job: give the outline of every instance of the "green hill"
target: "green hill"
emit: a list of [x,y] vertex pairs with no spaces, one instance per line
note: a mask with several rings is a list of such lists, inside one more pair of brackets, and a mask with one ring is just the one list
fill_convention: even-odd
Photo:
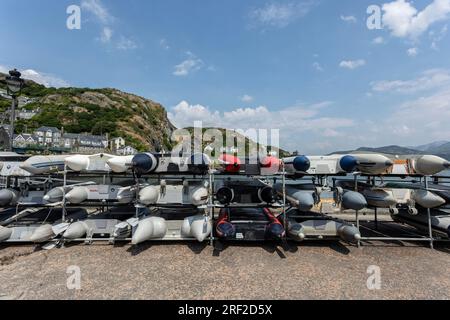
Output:
[[[166,111],[162,105],[150,100],[114,89],[64,88],[49,88],[28,80],[21,94],[30,98],[36,98],[36,102],[26,105],[25,109],[34,109],[39,107],[42,111],[30,120],[18,120],[16,127],[16,133],[23,132],[26,127],[29,132],[41,126],[51,126],[64,129],[65,132],[78,133],[87,133],[99,135],[107,134],[111,137],[124,137],[128,143],[141,151],[157,148],[171,149],[172,145],[170,141],[171,134],[175,128],[168,119]],[[0,113],[10,107],[10,100],[0,98]],[[5,85],[0,82],[0,87],[4,89]],[[5,76],[0,73],[0,78]]]
[[[140,151],[147,151],[159,149],[171,150],[177,143],[169,140],[176,129],[168,120],[165,108],[160,104],[144,98],[115,89],[65,88],[49,88],[26,79],[26,85],[22,92],[23,96],[37,99],[32,103],[28,104],[23,108],[31,110],[40,108],[41,112],[29,120],[17,120],[15,129],[16,133],[30,132],[42,126],[64,128],[64,132],[77,133],[88,133],[98,135],[107,135],[111,137],[123,137],[127,143]],[[245,151],[256,152],[257,144],[248,138],[236,133],[232,135],[239,146],[245,145]],[[0,97],[0,112],[6,111],[11,105],[11,101]],[[5,75],[0,73],[0,88],[6,89],[5,85],[1,80]],[[273,149],[283,155],[288,154],[282,150]],[[223,134],[225,129],[219,129]],[[202,148],[207,146],[203,143]],[[244,149],[238,152],[243,153]],[[187,129],[192,132],[192,128]]]

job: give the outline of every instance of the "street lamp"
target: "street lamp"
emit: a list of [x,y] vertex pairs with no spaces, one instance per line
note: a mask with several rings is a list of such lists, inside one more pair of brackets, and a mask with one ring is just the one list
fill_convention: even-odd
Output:
[[19,96],[24,84],[24,80],[20,78],[22,74],[16,69],[9,71],[9,76],[6,76],[7,92],[12,98],[11,114],[10,123],[10,151],[13,151],[14,131],[15,114],[15,110],[17,103],[17,97]]

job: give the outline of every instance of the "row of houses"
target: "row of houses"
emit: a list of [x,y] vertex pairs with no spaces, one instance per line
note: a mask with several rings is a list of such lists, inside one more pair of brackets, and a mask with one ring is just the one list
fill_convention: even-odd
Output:
[[[111,139],[107,136],[102,136],[87,134],[81,134],[67,133],[55,127],[51,127],[43,126],[31,133],[27,133],[15,134],[13,140],[13,146],[17,148],[37,147],[52,148],[61,148],[69,150],[73,152],[88,153],[110,152],[122,155],[131,155],[138,152],[135,148],[126,145],[125,140],[121,137]],[[38,101],[34,98],[29,98],[25,96],[19,96],[17,110],[15,114],[15,121],[20,119],[29,120],[40,113],[41,109],[37,107],[33,109],[22,108],[29,104]],[[10,143],[9,138],[10,126],[2,123],[10,121],[11,110],[7,109],[4,113],[0,113],[0,142],[3,148],[9,148]],[[0,89],[0,98],[11,100],[11,98],[4,89]]]
[[[137,153],[136,149],[125,144],[125,140],[121,137],[110,139],[106,136],[93,135],[89,134],[81,134],[67,133],[55,127],[46,127],[44,126],[39,128],[32,133],[23,133],[14,135],[13,143],[15,148],[24,148],[37,146],[40,147],[53,147],[62,148],[72,151],[70,152],[89,153],[99,153],[107,151],[121,155],[131,155]],[[0,127],[9,134],[9,125],[1,125]]]
[[[17,101],[18,103],[17,108],[21,108],[27,105],[28,104],[36,102],[39,99],[35,98],[30,98],[26,96],[20,95],[22,96],[17,97]],[[0,98],[6,99],[7,100],[11,100],[12,98],[11,96],[6,93],[8,92],[0,88]]]

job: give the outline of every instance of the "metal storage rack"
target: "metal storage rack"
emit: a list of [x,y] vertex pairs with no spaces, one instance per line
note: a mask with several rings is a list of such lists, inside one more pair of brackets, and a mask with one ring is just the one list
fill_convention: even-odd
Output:
[[[391,236],[378,230],[378,226],[382,225],[390,229],[392,222],[380,222],[378,219],[378,210],[374,207],[375,222],[375,229],[361,224],[361,219],[360,212],[355,211],[355,219],[356,227],[360,230],[364,230],[380,236],[364,236],[358,242],[358,246],[371,241],[398,241],[429,242],[430,248],[434,248],[434,242],[450,242],[450,240],[435,235],[431,221],[432,218],[430,209],[427,210],[428,232],[424,235],[411,229],[403,230],[408,236]],[[144,179],[173,179],[180,180],[184,177],[190,179],[200,179],[209,181],[209,197],[207,205],[205,207],[205,214],[209,216],[213,224],[212,230],[208,240],[210,245],[213,246],[216,239],[214,226],[215,210],[222,207],[215,203],[213,198],[216,190],[214,188],[216,180],[224,177],[216,172],[212,167],[203,175],[196,174],[182,175],[169,174],[167,175],[145,175]],[[85,178],[93,177],[102,179],[103,183],[113,183],[114,179],[122,178],[123,179],[134,178],[138,188],[139,181],[134,175],[126,174],[117,174],[110,172],[75,173],[70,171],[64,166],[64,171],[45,175],[28,177],[22,178],[25,180],[42,178],[44,182],[54,180],[61,181],[61,173],[62,177],[63,188],[67,186],[70,178],[74,175]],[[289,208],[286,196],[286,182],[292,178],[287,175],[283,164],[279,173],[268,176],[256,176],[248,175],[247,178],[256,179],[281,180],[283,192],[282,193],[281,206],[283,219],[286,231],[287,227],[287,222],[286,215]],[[429,190],[428,186],[431,179],[435,182],[440,183],[450,183],[450,177],[446,176],[408,176],[409,177],[419,178],[425,190]],[[330,177],[334,180],[343,177],[340,175],[307,175],[302,178],[294,180],[314,179],[319,180],[323,185]],[[359,178],[369,178],[375,186],[376,184],[376,178],[385,178],[380,176],[354,175],[355,185],[360,181]],[[62,212],[62,221],[66,221],[67,207],[68,207],[63,193],[63,199],[60,205]],[[8,187],[17,181],[18,177],[7,177],[5,182]],[[104,210],[109,204],[95,204],[94,207]],[[26,208],[26,205],[16,205],[16,213],[19,214],[19,208]],[[49,206],[32,205],[35,207],[45,208]],[[88,207],[85,203],[78,206],[81,207]],[[132,240],[127,238],[118,241],[127,241]],[[341,219],[345,222],[351,223],[352,221]],[[136,216],[139,209],[136,205]],[[191,239],[175,239],[178,240],[193,240]],[[52,210],[56,207],[53,206],[48,209]],[[84,241],[87,239],[76,239],[80,241]],[[97,241],[105,241],[105,239],[100,239]],[[289,240],[286,235],[285,240]],[[159,241],[162,239],[157,239],[154,241]],[[400,224],[395,223],[396,227]],[[404,178],[405,176],[396,176]],[[323,241],[327,239],[319,239]]]

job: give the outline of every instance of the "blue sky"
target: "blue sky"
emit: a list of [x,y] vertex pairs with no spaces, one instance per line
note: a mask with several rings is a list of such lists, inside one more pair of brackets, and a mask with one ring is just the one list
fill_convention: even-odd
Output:
[[[362,146],[378,146],[390,144],[415,145],[450,138],[450,42],[447,30],[450,18],[450,0],[384,0],[313,0],[297,1],[229,0],[225,1],[143,0],[20,1],[2,0],[0,15],[0,71],[13,67],[23,70],[25,75],[48,85],[87,87],[113,87],[158,101],[166,107],[173,122],[178,126],[192,126],[194,120],[202,120],[204,124],[239,129],[257,128],[280,129],[281,147],[306,153],[323,153]],[[379,5],[384,23],[382,30],[369,30],[366,25],[368,5]],[[81,9],[81,30],[69,30],[66,26],[68,5],[78,5]]]

